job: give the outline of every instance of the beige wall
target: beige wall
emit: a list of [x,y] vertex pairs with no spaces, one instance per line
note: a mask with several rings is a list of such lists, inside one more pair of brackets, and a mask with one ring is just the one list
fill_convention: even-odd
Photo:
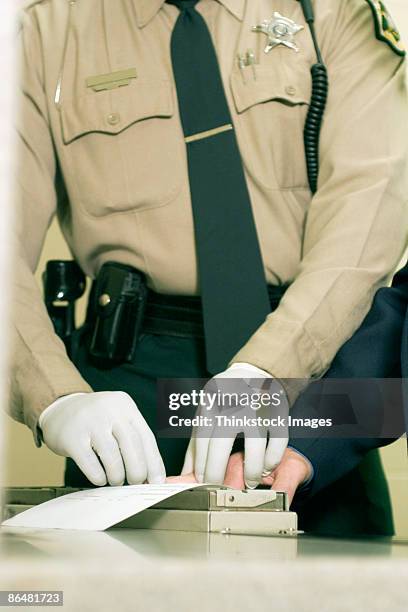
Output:
[[[31,433],[27,428],[8,419],[6,429],[7,441],[7,452],[6,463],[7,467],[6,484],[13,485],[36,485],[61,484],[63,476],[63,459],[54,455],[44,447],[39,450],[34,447]],[[395,519],[398,533],[408,537],[408,465],[405,439],[400,441],[381,451],[392,495]],[[55,223],[50,230],[39,267],[39,271],[43,270],[47,260],[53,258],[69,258],[69,252]],[[406,33],[405,39],[408,40],[408,8],[406,0],[388,0],[388,4],[400,26],[402,31]]]
[[[26,427],[8,418],[7,422],[6,453],[6,485],[36,485],[61,484],[63,480],[63,459],[53,454],[44,445],[40,450],[35,447],[31,431]],[[69,251],[55,221],[49,232],[38,268],[37,279],[41,283],[41,273],[44,269],[46,262],[50,259],[71,259]]]

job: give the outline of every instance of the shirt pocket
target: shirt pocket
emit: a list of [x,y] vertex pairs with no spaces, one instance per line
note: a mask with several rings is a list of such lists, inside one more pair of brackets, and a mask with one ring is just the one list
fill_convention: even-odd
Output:
[[88,214],[97,217],[112,213],[149,209],[165,205],[174,199],[182,185],[182,162],[179,126],[174,116],[173,89],[169,81],[153,79],[139,79],[130,85],[102,92],[90,91],[79,97],[62,100],[60,114],[63,147],[62,164],[67,183],[74,182],[77,199]]
[[232,73],[230,82],[236,113],[236,130],[244,163],[248,172],[261,187],[268,189],[292,189],[308,187],[303,133],[311,94],[311,83],[310,66],[302,64],[285,65],[281,62],[267,66],[257,65],[242,70]]

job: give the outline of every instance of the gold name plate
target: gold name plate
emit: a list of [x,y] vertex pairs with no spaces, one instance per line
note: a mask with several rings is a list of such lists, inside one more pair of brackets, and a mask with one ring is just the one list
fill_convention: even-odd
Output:
[[86,86],[93,89],[95,91],[111,90],[120,87],[129,85],[132,79],[137,78],[137,73],[135,68],[130,68],[128,69],[100,75],[91,76],[86,79]]

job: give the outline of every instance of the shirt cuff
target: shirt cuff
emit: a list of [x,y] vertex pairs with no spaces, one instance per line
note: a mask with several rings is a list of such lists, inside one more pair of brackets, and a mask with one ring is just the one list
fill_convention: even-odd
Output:
[[304,482],[299,485],[298,490],[301,491],[305,491],[311,484],[314,478],[315,472],[313,465],[311,462],[305,455],[295,448],[291,446],[288,446],[288,450],[289,449],[301,456],[308,464],[310,469],[310,475]]
[[239,362],[235,362],[230,365],[228,369],[231,370],[231,369],[244,368],[255,375],[261,376],[267,378],[272,378],[271,374],[268,372],[260,368],[249,363]]

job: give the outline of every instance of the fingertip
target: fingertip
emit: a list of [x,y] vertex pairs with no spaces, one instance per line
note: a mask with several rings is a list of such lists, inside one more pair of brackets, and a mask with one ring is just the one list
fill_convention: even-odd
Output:
[[249,489],[253,489],[257,487],[261,483],[262,479],[262,469],[261,465],[253,465],[245,461],[244,468],[244,479],[245,483]]
[[90,475],[87,476],[90,481],[93,484],[99,487],[103,487],[107,485],[108,484],[106,476],[89,476]]
[[222,485],[224,481],[225,476],[225,472],[221,474],[219,473],[212,473],[207,471],[204,475],[203,479],[199,482],[203,483],[203,482],[216,485]]
[[254,480],[245,480],[245,486],[246,488],[251,490],[256,489],[256,488],[260,483],[260,481]]
[[280,439],[276,438],[269,441],[266,451],[265,456],[264,469],[271,472],[276,469],[282,460],[288,443],[288,439]]
[[149,485],[150,484],[157,485],[164,484],[166,481],[166,473],[162,473],[158,474],[155,474],[150,476],[148,480]]
[[109,478],[108,481],[110,486],[123,486],[125,481],[125,478],[120,478],[112,477],[114,478]]
[[[129,485],[135,485],[144,484],[144,483],[140,478],[136,478],[128,476],[127,477],[127,481]],[[147,482],[146,480],[145,482]]]
[[166,473],[166,469],[162,458],[158,450],[153,460],[148,460],[147,469],[147,479],[148,483],[153,484],[161,484],[165,483],[167,474]]

